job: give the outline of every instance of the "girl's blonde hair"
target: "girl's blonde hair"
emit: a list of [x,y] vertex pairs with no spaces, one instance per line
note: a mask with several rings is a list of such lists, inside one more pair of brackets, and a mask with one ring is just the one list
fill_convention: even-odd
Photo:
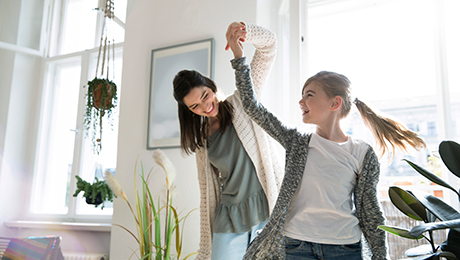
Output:
[[357,98],[352,102],[350,86],[351,84],[348,78],[344,75],[333,72],[325,71],[321,71],[307,80],[303,87],[302,94],[306,86],[313,82],[322,87],[328,97],[340,96],[342,99],[342,109],[341,114],[342,118],[346,117],[349,113],[353,102],[356,105],[366,126],[370,129],[377,143],[381,155],[391,151],[394,158],[395,150],[397,148],[407,152],[409,146],[418,150],[427,146],[420,136],[406,127],[402,124],[393,119],[379,115],[363,102],[357,99]]

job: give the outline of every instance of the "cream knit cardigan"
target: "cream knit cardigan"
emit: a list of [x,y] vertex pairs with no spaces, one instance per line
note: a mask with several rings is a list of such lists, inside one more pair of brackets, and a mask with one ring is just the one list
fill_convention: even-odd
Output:
[[[234,93],[226,98],[234,107],[233,124],[236,132],[253,163],[259,180],[266,195],[271,213],[278,197],[279,190],[284,174],[283,169],[280,165],[275,151],[271,143],[270,137],[256,124],[245,114],[237,89]],[[214,219],[215,211],[220,199],[220,186],[216,175],[212,169],[209,159],[206,147],[196,150],[196,159],[201,200],[200,207],[200,246],[196,259],[211,259],[212,237],[212,224]],[[256,93],[260,93],[268,75],[275,57],[277,44],[276,35],[270,30],[256,25],[246,24],[247,35],[246,42],[252,43],[256,48],[254,56],[251,62],[251,75]]]

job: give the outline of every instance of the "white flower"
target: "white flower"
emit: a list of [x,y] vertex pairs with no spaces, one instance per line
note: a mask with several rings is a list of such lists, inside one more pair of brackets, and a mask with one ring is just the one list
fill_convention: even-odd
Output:
[[125,193],[115,178],[109,171],[105,171],[104,176],[104,178],[106,182],[109,187],[113,192],[116,196],[120,196],[121,197],[127,201],[127,197]]
[[162,150],[158,149],[153,152],[153,157],[156,163],[163,168],[166,174],[166,177],[167,187],[170,190],[176,177],[176,170],[172,163],[167,157]]

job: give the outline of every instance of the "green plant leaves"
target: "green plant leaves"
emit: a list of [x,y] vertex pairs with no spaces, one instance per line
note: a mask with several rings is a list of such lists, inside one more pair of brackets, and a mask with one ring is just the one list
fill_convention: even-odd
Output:
[[448,234],[447,239],[447,240],[442,243],[440,249],[441,247],[441,250],[450,252],[456,255],[458,259],[459,257],[460,259],[460,233],[452,229],[451,228]]
[[402,237],[410,239],[420,239],[424,237],[423,235],[418,236],[418,237],[411,235],[409,230],[397,227],[388,226],[384,225],[379,225],[378,228],[388,232],[399,236]]
[[439,147],[439,151],[441,158],[448,169],[454,174],[458,177],[460,178],[460,145],[457,143],[453,141],[444,141],[440,143]]
[[[453,208],[442,200],[432,195],[428,194],[425,194],[421,196],[417,196],[417,198],[421,204],[425,207],[433,214],[439,219],[442,221],[448,221],[453,220],[460,219],[460,213]],[[460,231],[459,227],[454,230]]]
[[439,260],[443,259],[452,260],[458,260],[454,254],[450,252],[444,251],[440,251],[442,252],[435,253],[433,254],[416,257],[412,257],[404,260]]
[[452,187],[440,178],[425,169],[410,161],[405,159],[402,159],[405,161],[413,168],[422,175],[431,181],[439,185],[447,188],[451,190],[457,194],[460,198],[460,193],[459,193]]
[[422,244],[422,245],[411,248],[405,251],[405,256],[413,258],[412,257],[426,256],[430,255],[434,253],[433,250],[432,246],[429,244]]
[[427,213],[425,208],[413,195],[402,189],[395,186],[389,187],[389,196],[393,204],[403,213],[409,217],[416,220],[428,222]]
[[421,235],[422,233],[427,231],[443,229],[452,228],[460,228],[460,219],[455,219],[457,220],[446,221],[442,222],[426,223],[421,224],[412,228],[410,232],[411,235],[416,237]]

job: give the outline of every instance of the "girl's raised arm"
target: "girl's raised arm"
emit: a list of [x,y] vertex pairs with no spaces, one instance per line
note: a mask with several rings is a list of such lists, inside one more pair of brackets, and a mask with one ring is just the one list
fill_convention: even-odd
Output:
[[236,81],[236,85],[240,95],[244,109],[251,119],[255,122],[277,141],[285,148],[289,145],[291,138],[298,132],[294,129],[290,129],[283,124],[279,119],[270,112],[259,102],[257,100],[253,87],[252,80],[250,74],[251,68],[246,63],[246,57],[242,57],[231,60],[232,66],[235,70]]

